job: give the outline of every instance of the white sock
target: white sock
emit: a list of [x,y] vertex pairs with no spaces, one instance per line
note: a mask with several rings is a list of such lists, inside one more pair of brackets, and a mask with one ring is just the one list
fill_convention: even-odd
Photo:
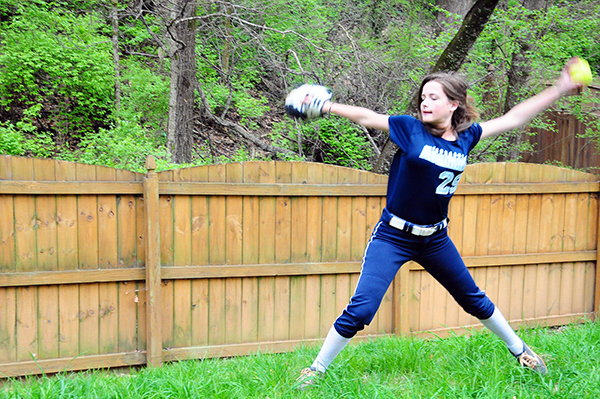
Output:
[[498,308],[496,306],[491,318],[483,320],[480,319],[481,323],[500,338],[507,346],[511,353],[516,356],[521,354],[524,350],[524,346],[523,342],[508,323]]
[[345,338],[338,333],[333,326],[332,326],[317,357],[310,368],[312,368],[320,372],[324,373],[328,367],[350,340],[350,338]]

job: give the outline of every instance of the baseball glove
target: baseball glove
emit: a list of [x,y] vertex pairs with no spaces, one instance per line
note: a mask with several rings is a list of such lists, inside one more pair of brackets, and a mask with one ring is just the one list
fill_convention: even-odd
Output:
[[313,119],[322,116],[322,110],[324,103],[332,98],[332,94],[331,90],[323,86],[309,84],[305,84],[291,91],[286,98],[285,106],[285,110],[288,115],[294,118],[307,119]]

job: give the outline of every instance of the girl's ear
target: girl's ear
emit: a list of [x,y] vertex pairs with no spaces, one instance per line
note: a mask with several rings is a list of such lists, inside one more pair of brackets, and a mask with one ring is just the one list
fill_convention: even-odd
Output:
[[451,102],[450,110],[453,112],[457,109],[459,105],[459,101],[455,100]]

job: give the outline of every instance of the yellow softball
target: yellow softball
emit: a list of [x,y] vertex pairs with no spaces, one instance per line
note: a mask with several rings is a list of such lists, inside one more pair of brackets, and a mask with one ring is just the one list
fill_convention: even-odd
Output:
[[591,70],[589,64],[586,60],[581,58],[576,58],[578,60],[569,67],[569,73],[571,80],[575,83],[587,85],[592,82],[592,75]]

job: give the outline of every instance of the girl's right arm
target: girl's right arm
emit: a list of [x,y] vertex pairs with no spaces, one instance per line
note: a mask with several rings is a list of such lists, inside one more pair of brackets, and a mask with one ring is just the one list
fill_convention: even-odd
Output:
[[328,100],[323,105],[322,111],[331,113],[348,119],[356,123],[366,127],[381,130],[389,133],[389,115],[380,114],[366,108],[332,102]]
[[573,82],[569,73],[569,69],[577,59],[573,58],[568,61],[555,85],[528,99],[516,105],[504,115],[494,119],[480,123],[483,131],[481,137],[483,138],[495,136],[503,132],[517,128],[522,126],[534,117],[552,105],[557,100],[563,96],[582,86],[582,84]]

